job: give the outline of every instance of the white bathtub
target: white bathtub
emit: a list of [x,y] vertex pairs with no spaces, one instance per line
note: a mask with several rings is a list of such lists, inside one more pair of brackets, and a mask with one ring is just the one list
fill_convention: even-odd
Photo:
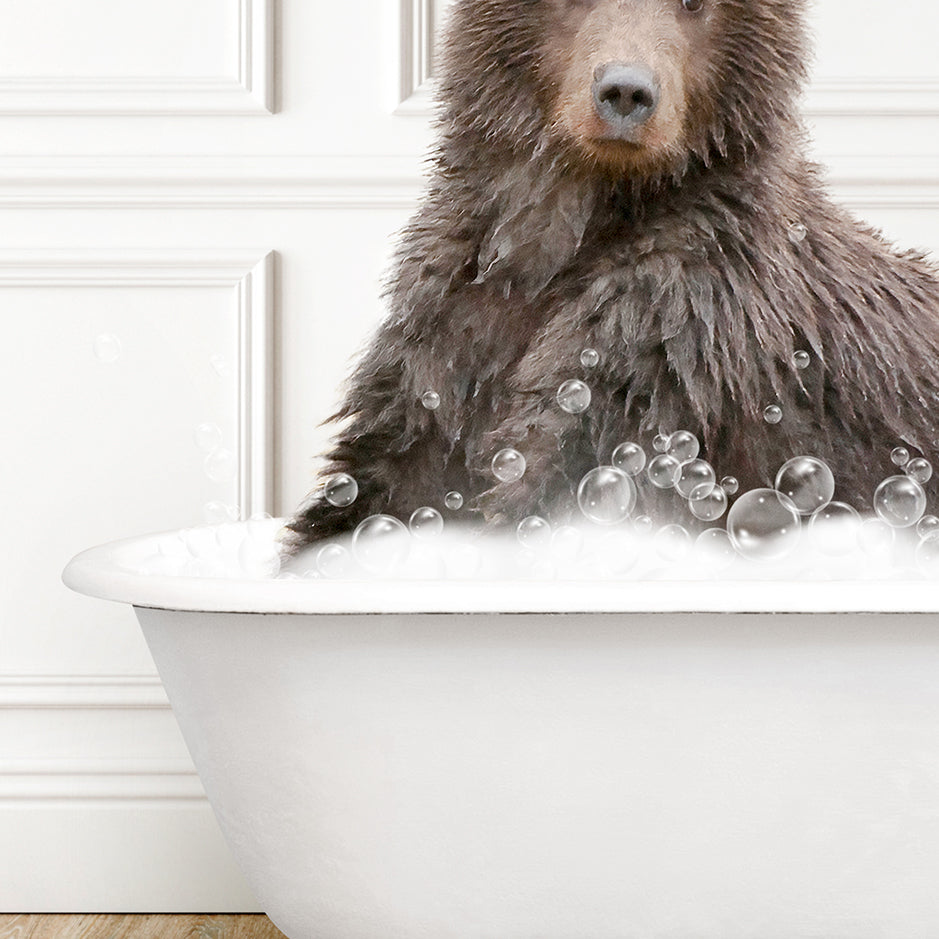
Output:
[[133,569],[168,536],[151,536],[91,550],[77,557],[65,572],[66,584],[86,594],[133,603],[179,722],[224,834],[263,908],[291,939],[933,939],[939,935],[939,594],[936,584],[778,584],[747,583],[541,584],[254,582],[139,575]]

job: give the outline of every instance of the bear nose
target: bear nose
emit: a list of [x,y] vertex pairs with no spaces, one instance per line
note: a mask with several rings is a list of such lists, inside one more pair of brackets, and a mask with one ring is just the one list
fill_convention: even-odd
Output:
[[630,129],[647,121],[653,114],[658,104],[660,94],[659,85],[650,69],[642,66],[608,63],[597,68],[594,77],[593,93],[596,110],[601,119],[615,131]]

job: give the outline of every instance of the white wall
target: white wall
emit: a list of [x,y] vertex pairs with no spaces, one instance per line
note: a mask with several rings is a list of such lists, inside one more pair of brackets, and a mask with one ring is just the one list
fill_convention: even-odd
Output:
[[[211,501],[280,514],[304,494],[340,377],[380,313],[378,282],[394,232],[406,219],[419,191],[419,161],[429,139],[427,123],[434,0],[143,0],[76,5],[68,0],[3,1],[0,57],[0,321],[4,329],[0,373],[5,443],[0,472],[4,524],[0,531],[0,910],[250,910],[256,905],[227,856],[130,611],[70,595],[57,580],[68,557],[87,545],[145,531],[197,524]],[[831,164],[833,187],[845,200],[907,244],[939,247],[939,68],[933,50],[939,10],[926,2],[899,0],[887,9],[871,0],[822,0],[815,16],[822,32],[816,85],[807,102],[820,159]],[[211,480],[193,433],[201,423],[217,425],[225,451]]]

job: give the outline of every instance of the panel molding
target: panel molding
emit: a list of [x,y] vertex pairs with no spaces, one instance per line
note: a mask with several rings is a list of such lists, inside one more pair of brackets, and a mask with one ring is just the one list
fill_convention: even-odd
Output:
[[112,156],[0,158],[0,206],[11,208],[177,208],[200,209],[237,208],[328,209],[397,209],[413,207],[423,187],[423,159],[417,156],[376,156],[219,158],[215,157],[116,157]]
[[0,802],[66,802],[71,805],[89,801],[97,803],[207,801],[201,782],[191,762],[150,759],[127,761],[64,758],[43,760],[13,760],[0,762]]
[[242,517],[273,512],[274,422],[273,397],[274,259],[273,251],[249,251],[166,253],[131,251],[109,254],[93,251],[1,251],[0,256],[0,287],[138,286],[142,287],[213,286],[229,287],[233,290],[239,353],[238,398],[238,496]]
[[169,710],[170,706],[159,677],[155,675],[122,675],[118,676],[64,675],[0,675],[0,710]]
[[400,115],[423,116],[431,115],[435,90],[432,72],[436,33],[436,0],[399,0],[399,47],[398,101],[393,113]]
[[0,77],[0,115],[41,116],[98,115],[141,116],[150,115],[266,115],[274,112],[273,0],[238,0],[238,48],[236,52],[237,69],[234,75],[215,78],[197,77],[151,77],[122,76],[108,77],[50,76]]

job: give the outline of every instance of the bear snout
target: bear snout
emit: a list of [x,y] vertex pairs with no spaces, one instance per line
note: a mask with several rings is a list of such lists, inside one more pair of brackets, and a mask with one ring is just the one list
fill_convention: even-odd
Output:
[[646,66],[613,62],[598,66],[594,72],[593,95],[594,107],[611,138],[630,139],[633,130],[647,121],[654,114],[660,100],[660,87],[653,72]]

